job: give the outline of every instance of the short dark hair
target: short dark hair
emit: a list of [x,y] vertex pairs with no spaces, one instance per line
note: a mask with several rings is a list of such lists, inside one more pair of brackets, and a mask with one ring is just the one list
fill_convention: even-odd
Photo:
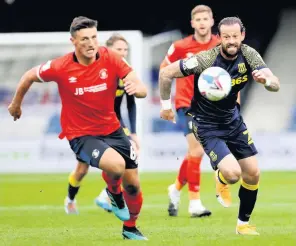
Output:
[[119,41],[120,40],[124,42],[128,45],[128,43],[126,39],[121,35],[117,33],[114,33],[113,35],[109,37],[109,38],[106,42],[106,46],[109,47],[113,46],[115,42]]
[[70,28],[70,32],[73,37],[75,33],[75,32],[81,30],[81,29],[90,28],[96,27],[97,29],[97,21],[83,16],[79,16],[79,17],[74,18],[71,24]]
[[245,32],[246,30],[240,18],[236,17],[227,17],[223,19],[222,19],[218,25],[218,31],[220,36],[220,29],[222,25],[230,25],[239,24],[241,31],[241,32]]

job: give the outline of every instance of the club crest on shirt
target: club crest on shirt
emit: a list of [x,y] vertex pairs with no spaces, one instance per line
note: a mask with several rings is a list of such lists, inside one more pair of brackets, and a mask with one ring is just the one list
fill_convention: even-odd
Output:
[[245,67],[245,63],[239,63],[238,66],[238,72],[242,74],[244,74],[247,70],[246,65]]
[[107,79],[108,77],[107,69],[103,68],[104,69],[101,69],[99,73],[99,77],[102,79]]

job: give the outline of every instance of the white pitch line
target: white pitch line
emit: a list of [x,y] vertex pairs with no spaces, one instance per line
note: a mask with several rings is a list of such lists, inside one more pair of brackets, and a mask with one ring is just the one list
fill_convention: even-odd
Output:
[[[25,205],[23,206],[0,206],[0,211],[24,211],[43,210],[63,210],[64,208],[63,206],[59,205]],[[255,207],[263,207],[267,209],[269,208],[267,207],[287,207],[294,208],[294,204],[292,203],[259,203],[255,205],[257,206]],[[97,206],[95,205],[82,205],[77,207],[79,208],[77,209],[88,211],[101,209]],[[143,206],[144,210],[146,208],[162,208],[166,209],[168,205],[169,204],[144,204]],[[231,206],[233,207],[237,207],[239,203],[235,203]],[[218,204],[214,206],[216,208]]]

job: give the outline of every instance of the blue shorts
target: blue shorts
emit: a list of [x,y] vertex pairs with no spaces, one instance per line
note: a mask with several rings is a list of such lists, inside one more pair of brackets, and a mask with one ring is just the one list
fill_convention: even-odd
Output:
[[219,163],[223,158],[229,154],[233,154],[234,157],[238,160],[253,156],[258,153],[253,141],[241,116],[228,125],[220,125],[212,128],[208,125],[200,124],[197,120],[193,119],[193,132],[195,136],[201,143],[206,153],[209,157],[211,161],[212,168],[216,170]]
[[118,152],[122,156],[125,161],[126,165],[126,169],[133,169],[138,167],[137,157],[129,139],[121,127],[119,129],[112,133],[106,136],[90,136],[90,135],[78,137],[69,141],[71,148],[76,155],[76,159],[81,162],[88,164],[94,167],[99,168],[99,163],[102,156],[106,149],[112,148]]
[[191,133],[192,133],[192,117],[186,114],[186,113],[189,108],[183,107],[185,108],[181,108],[177,109],[177,113],[178,119],[177,121],[179,125],[180,125],[183,130],[184,134],[184,136],[186,136]]

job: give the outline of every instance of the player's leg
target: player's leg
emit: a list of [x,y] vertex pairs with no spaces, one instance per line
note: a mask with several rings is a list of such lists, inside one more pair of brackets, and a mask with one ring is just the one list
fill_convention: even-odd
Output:
[[136,220],[137,220],[141,210],[143,201],[143,197],[142,192],[140,187],[140,183],[138,174],[138,170],[137,168],[134,168],[130,169],[126,169],[126,170],[123,176],[123,187],[124,189],[123,194],[130,212],[130,220],[124,222],[123,230],[123,234],[124,238],[130,239],[143,240],[147,240],[147,238],[137,229],[136,224]]
[[[106,211],[107,212],[111,213],[112,211],[112,207],[111,202],[107,193],[106,189],[105,187],[95,199],[95,204]],[[102,177],[106,184],[110,183],[110,179],[111,179],[107,174],[106,172],[102,171]],[[121,181],[123,180],[118,180],[119,183],[123,182]]]
[[[199,217],[210,216],[211,212],[203,206],[200,197],[200,183],[201,173],[200,166],[202,158],[204,154],[203,148],[197,140],[192,132],[191,132],[186,135],[186,137],[189,149],[188,157],[187,172],[186,179],[187,177],[189,196],[189,212],[192,217]],[[189,130],[192,130],[192,123],[191,118],[188,121]]]
[[260,171],[258,167],[257,159],[255,156],[251,156],[244,159],[238,160],[242,170],[242,174],[241,185],[239,191],[240,205],[239,210],[238,221],[236,230],[237,234],[259,235],[254,226],[249,225],[249,220],[256,203],[259,185],[259,181]]
[[240,205],[239,209],[238,220],[236,230],[237,234],[252,235],[259,235],[256,230],[254,226],[249,225],[249,220],[256,203],[259,183],[260,170],[259,169],[257,159],[256,157],[257,151],[252,139],[250,136],[245,124],[241,124],[234,139],[229,142],[229,147],[239,163],[242,171],[242,175],[241,184],[239,191]]
[[[187,153],[183,160],[180,167],[176,178],[174,183],[169,186],[168,189],[169,204],[168,209],[169,216],[177,216],[180,200],[180,193],[183,187],[186,185],[187,181],[187,175],[188,159],[188,155]],[[184,136],[186,136],[190,132],[185,113],[186,112],[186,108],[181,108],[177,110],[178,118],[178,122],[182,127],[184,131]]]
[[130,212],[130,219],[124,222],[122,235],[125,239],[140,240],[147,240],[147,238],[137,229],[136,225],[136,221],[140,213],[142,205],[143,199],[142,192],[140,188],[140,183],[138,175],[138,166],[137,157],[136,153],[127,136],[124,134],[122,129],[113,134],[110,138],[106,139],[106,142],[120,153],[124,159],[126,164],[126,169],[123,176],[123,192],[125,200]]
[[125,161],[121,155],[115,150],[108,145],[105,140],[109,136],[103,137],[86,136],[77,138],[70,141],[71,148],[79,159],[85,163],[94,167],[102,169],[107,174],[109,178],[107,186],[106,191],[111,201],[112,206],[112,210],[119,219],[123,221],[128,220],[130,217],[128,209],[124,200],[123,195],[121,189],[121,178],[125,170]]
[[79,190],[83,177],[87,174],[89,166],[89,165],[80,161],[78,161],[77,165],[74,171],[70,173],[69,178],[68,190],[68,194],[65,200],[64,204],[65,208],[65,212],[68,214],[77,214],[78,212],[77,206],[75,198]]
[[[106,211],[108,212],[112,212],[112,209],[111,202],[106,191],[106,189],[103,189],[99,195],[95,200],[96,205],[97,205],[102,208]],[[138,155],[138,151],[137,146],[133,140],[131,138],[131,134],[128,128],[127,127],[123,127],[123,130],[125,134],[129,139],[137,155]],[[104,172],[102,172],[102,178],[105,180],[106,184],[110,181],[107,181],[110,179],[106,173]],[[121,182],[121,180],[118,181]]]
[[[228,186],[228,184],[232,184],[236,182],[240,176],[241,171],[239,165],[237,161],[232,154],[225,142],[225,141],[216,136],[221,135],[221,131],[219,132],[205,128],[204,129],[200,128],[198,130],[198,123],[193,119],[193,132],[195,136],[203,146],[206,153],[209,157],[211,161],[212,168],[217,172],[217,176],[218,182],[216,182],[216,196],[218,201],[225,207],[229,206],[229,203],[227,203],[231,198]],[[227,162],[229,164],[223,164]]]

